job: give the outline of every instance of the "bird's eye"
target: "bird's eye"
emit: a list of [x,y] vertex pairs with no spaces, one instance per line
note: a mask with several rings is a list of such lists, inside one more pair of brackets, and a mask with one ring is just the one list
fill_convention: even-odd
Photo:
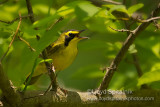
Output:
[[72,37],[76,36],[72,33],[69,33],[70,38],[71,37]]

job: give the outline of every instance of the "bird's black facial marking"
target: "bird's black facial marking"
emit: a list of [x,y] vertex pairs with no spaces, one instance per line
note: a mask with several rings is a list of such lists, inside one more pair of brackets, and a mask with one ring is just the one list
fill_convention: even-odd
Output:
[[69,36],[69,38],[66,34],[65,38],[65,42],[64,45],[67,46],[68,46],[69,43],[74,37]]
[[71,33],[69,33],[69,36],[72,38],[76,37],[75,36],[75,34]]
[[67,46],[68,46],[69,42],[75,37],[79,35],[78,34],[70,33],[69,34],[65,36],[65,41],[64,45]]

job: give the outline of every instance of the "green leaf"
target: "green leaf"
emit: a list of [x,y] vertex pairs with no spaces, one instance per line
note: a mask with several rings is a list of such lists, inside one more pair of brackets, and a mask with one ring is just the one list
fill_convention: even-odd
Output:
[[69,6],[70,5],[66,5],[62,7],[57,11],[60,16],[66,16],[66,15],[71,13],[74,12],[74,8]]
[[128,20],[129,19],[129,15],[127,10],[125,6],[123,5],[103,5],[108,8],[110,9],[108,9],[109,11],[108,10],[107,15],[111,14],[118,19]]
[[50,24],[51,23],[52,23],[57,20],[57,19],[61,17],[65,17],[70,14],[74,12],[74,8],[78,5],[81,4],[85,3],[84,4],[89,2],[83,2],[85,1],[81,2],[79,1],[76,1],[69,3],[63,6],[59,9],[57,11],[54,15],[50,16],[47,17],[41,20],[36,21],[33,26],[33,28],[39,27],[37,28],[41,27],[45,27],[46,29],[46,26]]
[[160,58],[160,43],[158,43],[154,45],[153,44],[152,49],[153,53],[159,58]]
[[[5,38],[6,39],[10,37],[11,33],[2,31],[0,31],[1,37],[1,38]],[[1,43],[0,42],[0,44],[1,44]]]
[[46,29],[46,26],[50,23],[54,23],[52,22],[59,18],[61,17],[56,13],[54,15],[50,16],[47,17],[42,19],[35,22],[34,23],[32,27],[33,28],[39,27],[37,28],[41,27],[45,27]]
[[137,51],[135,47],[135,44],[132,44],[129,48],[129,50],[128,48],[129,53],[137,53]]
[[153,71],[160,70],[160,63],[156,63],[156,64],[153,65],[155,66],[152,66],[151,71]]
[[157,81],[160,81],[160,70],[156,70],[158,71],[148,72],[142,75],[143,76],[139,78],[138,82],[138,86],[149,83]]
[[70,3],[69,3],[63,6],[57,11],[58,15],[63,16],[65,16],[73,12],[74,12],[75,7],[81,3],[86,3],[86,1],[75,1]]
[[50,63],[54,61],[51,59],[43,59],[38,63],[49,62]]
[[75,12],[77,16],[78,19],[84,21],[85,21],[94,16],[99,10],[99,8],[93,5],[88,2],[85,2],[78,4],[76,8],[75,7]]
[[86,25],[88,29],[99,32],[106,32],[106,25],[105,24],[106,18],[100,17],[96,17],[96,18],[89,20],[87,24]]
[[112,13],[114,11],[118,11],[123,12],[128,14],[128,12],[125,6],[123,5],[103,5],[108,8],[109,8],[109,12]]
[[160,81],[160,63],[155,64],[153,67],[152,67],[150,72],[145,73],[139,78],[138,82],[138,86],[140,86],[140,85],[153,82]]
[[130,7],[129,6],[128,13],[131,15],[138,10],[144,6],[144,4],[140,3],[138,4],[136,4]]
[[109,10],[111,12],[112,12],[116,10],[119,11],[123,12],[128,13],[126,7],[123,5],[116,5]]

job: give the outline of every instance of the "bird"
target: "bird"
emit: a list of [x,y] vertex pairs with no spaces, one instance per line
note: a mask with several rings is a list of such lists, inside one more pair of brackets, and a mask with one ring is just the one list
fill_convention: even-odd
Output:
[[[52,59],[52,68],[54,71],[55,72],[63,71],[65,69],[70,66],[75,59],[78,53],[78,49],[77,46],[78,42],[85,39],[90,39],[87,37],[81,37],[80,35],[84,30],[67,30],[62,33],[57,40],[52,43],[47,47],[46,48],[46,52],[47,58]],[[39,78],[41,76],[46,73],[47,73],[47,69],[45,63],[43,62],[41,63],[39,63],[35,69],[35,70],[28,85],[33,85]],[[24,83],[25,84],[28,80],[31,75],[32,74],[29,74],[26,79]]]

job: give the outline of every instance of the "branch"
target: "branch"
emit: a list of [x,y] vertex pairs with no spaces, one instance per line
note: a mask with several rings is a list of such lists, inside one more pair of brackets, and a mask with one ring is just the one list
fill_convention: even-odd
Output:
[[18,36],[18,38],[28,46],[31,50],[31,51],[35,52],[36,50],[28,43],[30,42],[28,42],[24,39],[22,37]]
[[[132,55],[134,63],[135,66],[139,77],[140,77],[144,74],[143,73],[140,66],[137,56],[136,52],[135,54],[134,52]],[[140,87],[144,89],[148,88],[147,84],[144,84]]]
[[31,2],[30,4],[30,0],[26,0],[27,7],[28,11],[28,14],[32,16],[29,16],[30,19],[33,24],[34,22],[35,21],[33,12]]
[[[45,92],[43,91],[27,91],[23,94],[21,94],[21,101],[19,106],[22,107],[39,107],[39,106],[43,107],[47,107],[56,106],[56,107],[68,105],[73,106],[77,106],[78,104],[78,107],[85,106],[85,105],[88,106],[89,105],[94,107],[99,105],[101,107],[102,105],[104,106],[108,105],[109,107],[113,106],[113,102],[114,104],[114,106],[123,106],[127,107],[132,105],[134,104],[144,106],[149,106],[154,104],[155,106],[158,105],[159,105],[159,97],[160,91],[152,90],[141,90],[137,91],[125,90],[111,90],[99,91],[99,93],[103,93],[106,94],[102,97],[97,97],[92,91],[92,89],[87,92],[82,92],[68,91],[67,96],[59,89],[57,92],[53,91],[48,92],[46,95],[41,95]],[[1,105],[1,100],[0,103]],[[4,102],[3,103],[4,105]]]
[[121,2],[117,2],[110,0],[87,0],[90,1],[95,5],[100,7],[105,4],[112,3],[110,4],[121,5],[123,4]]
[[7,54],[11,46],[12,45],[15,38],[19,30],[21,23],[22,17],[21,19],[21,14],[19,12],[20,20],[17,27],[16,31],[9,45],[7,50],[1,58],[0,61],[1,63],[2,61]]
[[160,19],[160,17],[155,17],[145,20],[137,19],[138,22],[143,23],[149,22],[155,20]]
[[24,16],[18,17],[16,18],[11,21],[8,21],[0,20],[0,22],[8,24],[11,24],[18,20],[20,20],[20,18],[23,19],[27,18],[33,15],[26,15],[28,16]]
[[11,80],[10,82],[7,76],[6,76],[3,70],[1,62],[0,63],[0,79],[1,77],[0,84],[0,88],[2,91],[3,99],[2,103],[3,101],[3,105],[7,106],[6,105],[13,107],[17,107],[18,105],[19,103],[20,105],[20,97],[18,93],[17,95],[17,93],[11,82]]
[[[126,53],[128,50],[128,49],[132,43],[133,43],[135,39],[139,34],[140,33],[148,27],[151,22],[145,22],[147,23],[143,23],[135,29],[133,33],[130,33],[130,34],[125,41],[122,47],[117,55],[110,65],[109,69],[110,67],[111,69],[106,70],[106,73],[101,84],[100,85],[98,89],[100,90],[104,90],[104,89],[108,88],[110,82],[113,75],[117,68],[123,57]],[[152,12],[149,18],[155,17],[159,14],[160,10],[160,3],[159,3],[157,8]]]
[[140,106],[140,105],[142,106],[157,105],[159,104],[159,97],[160,91],[152,90],[142,90],[135,92],[129,91],[132,93],[125,93],[122,91],[118,91],[118,93],[115,93],[114,89],[112,93],[112,91],[107,91],[106,89],[106,93],[104,97],[97,97],[93,94],[90,92],[82,92],[68,91],[68,95],[67,96],[62,92],[58,90],[58,92],[57,93],[52,91],[49,92],[45,95],[40,95],[45,92],[41,91],[28,91],[23,95],[22,96],[21,107],[40,107],[38,106],[45,107],[49,107],[54,106],[58,107],[67,105],[72,106],[77,106],[78,104],[78,107],[85,106],[85,105],[88,106],[89,105],[95,107],[100,106],[100,107],[108,105],[110,107],[114,105],[115,106],[123,106],[127,107],[135,104]]
[[110,28],[115,31],[122,32],[126,32],[133,33],[135,32],[130,30],[124,29],[120,29],[122,30],[116,29],[115,29],[109,26],[109,28]]
[[120,2],[118,2],[110,0],[102,0],[102,1],[113,4],[118,5],[122,5],[122,3]]
[[138,76],[141,77],[143,73],[139,65],[139,62],[136,54],[134,53],[132,54],[133,58],[134,64],[137,70]]
[[154,20],[153,23],[156,28],[155,32],[156,31],[159,29],[160,29],[160,23],[159,25],[157,20]]
[[63,20],[63,17],[61,17],[57,20],[55,20],[57,21],[52,24],[46,29],[47,31],[52,29],[54,25],[58,23]]

